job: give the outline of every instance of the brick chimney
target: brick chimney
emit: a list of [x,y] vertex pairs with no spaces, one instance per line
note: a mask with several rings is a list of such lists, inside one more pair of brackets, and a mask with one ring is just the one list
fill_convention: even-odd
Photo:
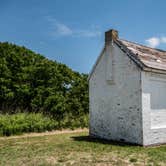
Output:
[[113,29],[110,30],[105,32],[105,44],[112,42],[112,40],[114,40],[118,39],[118,31]]

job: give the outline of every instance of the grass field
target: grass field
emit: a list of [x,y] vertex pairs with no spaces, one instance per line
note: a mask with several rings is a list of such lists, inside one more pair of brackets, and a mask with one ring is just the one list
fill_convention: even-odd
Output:
[[30,165],[41,165],[39,166],[55,165],[59,166],[64,165],[77,165],[75,166],[83,165],[87,166],[92,165],[99,165],[103,166],[108,165],[117,165],[121,166],[130,165],[155,165],[153,166],[162,165],[166,165],[166,145],[158,147],[153,147],[143,148],[143,147],[121,144],[93,139],[89,138],[87,132],[79,132],[75,133],[69,133],[57,134],[42,136],[41,135],[37,136],[32,135],[31,137],[18,137],[0,138],[0,165],[4,166],[7,165],[15,165],[19,166]]

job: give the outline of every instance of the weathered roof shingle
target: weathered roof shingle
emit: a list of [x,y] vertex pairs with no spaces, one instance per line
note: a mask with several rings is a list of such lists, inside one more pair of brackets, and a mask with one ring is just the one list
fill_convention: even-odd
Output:
[[161,49],[156,49],[145,46],[135,43],[120,39],[118,39],[115,41],[120,48],[128,54],[130,54],[131,57],[135,59],[136,63],[137,63],[141,66],[148,68],[151,68],[159,70],[166,70],[166,51],[160,50]]

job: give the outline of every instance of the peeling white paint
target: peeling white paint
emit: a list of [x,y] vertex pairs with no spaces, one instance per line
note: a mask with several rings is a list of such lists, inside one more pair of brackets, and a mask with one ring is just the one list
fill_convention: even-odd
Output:
[[[158,104],[151,104],[152,94],[155,101],[155,87],[160,88],[160,92],[161,91],[165,92],[161,95],[162,98],[164,94],[166,100],[166,89],[164,88],[166,84],[158,84],[159,80],[166,81],[166,76],[162,76],[158,74],[152,74],[149,72],[140,71],[142,70],[115,44],[113,46],[110,42],[109,49],[104,49],[97,64],[89,80],[90,109],[90,135],[93,136],[111,140],[121,141],[139,144],[142,145],[148,145],[162,143],[166,143],[166,110],[164,100],[157,99],[157,102],[162,101],[162,109],[160,109]],[[110,72],[114,72],[109,75],[108,67],[108,63],[112,64]],[[107,80],[111,77],[111,83]],[[156,82],[151,80],[157,80],[157,85],[154,83]]]
[[142,102],[143,122],[143,130],[144,140],[143,144],[146,145],[165,143],[166,143],[166,95],[166,75],[160,74],[156,74],[148,72],[142,72]]
[[[123,141],[135,143],[140,144],[142,143],[142,130],[141,97],[141,72],[139,68],[135,65],[133,61],[128,58],[116,45],[112,46],[110,43],[110,49],[105,49],[110,51],[111,49],[111,54],[103,51],[103,55],[91,76],[89,81],[90,103],[90,135],[107,139]],[[114,83],[109,83],[106,78],[107,70],[108,57],[110,59],[112,54],[113,59],[111,60],[113,65],[112,67]]]

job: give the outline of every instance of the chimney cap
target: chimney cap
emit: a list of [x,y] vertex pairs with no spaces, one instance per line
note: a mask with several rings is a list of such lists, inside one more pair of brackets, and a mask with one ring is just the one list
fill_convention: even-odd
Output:
[[105,32],[105,42],[111,42],[113,40],[117,40],[118,38],[118,31],[113,29],[111,29]]

